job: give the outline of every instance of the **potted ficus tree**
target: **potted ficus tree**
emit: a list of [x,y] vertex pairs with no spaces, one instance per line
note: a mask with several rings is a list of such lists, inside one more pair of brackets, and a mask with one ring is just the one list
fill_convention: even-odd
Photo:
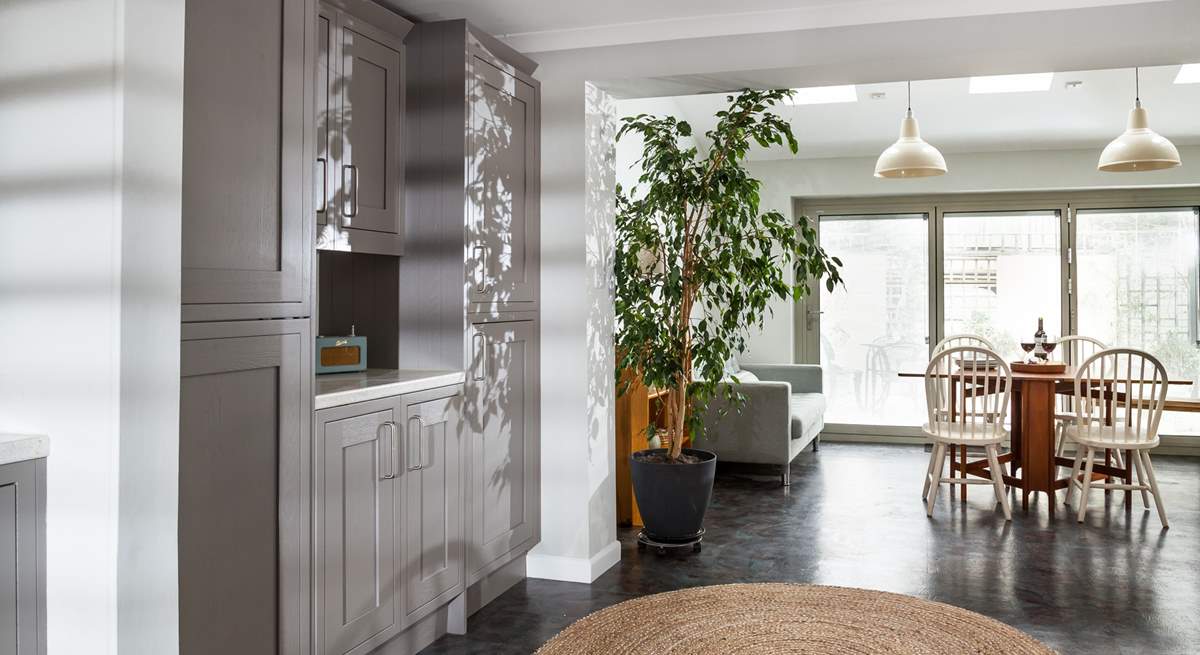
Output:
[[[831,291],[839,282],[840,261],[821,250],[815,229],[804,216],[795,221],[776,211],[760,210],[760,182],[749,175],[743,165],[751,146],[785,146],[795,153],[798,144],[788,123],[771,109],[791,94],[788,90],[748,90],[728,98],[728,107],[716,114],[717,125],[705,134],[710,145],[705,155],[680,143],[693,134],[690,124],[670,116],[641,115],[624,118],[616,139],[636,133],[643,141],[638,184],[634,189],[617,188],[615,263],[616,290],[615,307],[618,393],[624,393],[633,379],[666,392],[667,447],[634,452],[631,465],[634,490],[645,525],[641,540],[656,545],[693,545],[697,550],[715,473],[716,454],[682,447],[686,438],[703,430],[698,410],[722,388],[736,408],[742,402],[733,385],[719,385],[728,359],[744,350],[747,332],[762,325],[772,299],[798,299],[810,293],[810,283],[822,279]],[[794,282],[787,281],[788,266],[794,271]]]

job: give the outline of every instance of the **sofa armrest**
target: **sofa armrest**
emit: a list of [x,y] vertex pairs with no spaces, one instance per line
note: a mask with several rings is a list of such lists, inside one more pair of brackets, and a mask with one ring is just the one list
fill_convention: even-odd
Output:
[[741,368],[754,374],[764,381],[771,381],[786,382],[790,384],[792,393],[821,393],[823,389],[823,374],[822,367],[818,365],[796,364],[743,364]]
[[[791,386],[785,382],[753,382],[736,384],[737,391],[741,393],[745,401],[740,411],[724,397],[724,388],[720,389],[709,401],[702,414],[706,434],[695,440],[697,447],[712,449],[718,453],[718,457],[733,461],[783,464],[789,461],[789,452],[791,413]],[[721,383],[722,388],[731,383]]]

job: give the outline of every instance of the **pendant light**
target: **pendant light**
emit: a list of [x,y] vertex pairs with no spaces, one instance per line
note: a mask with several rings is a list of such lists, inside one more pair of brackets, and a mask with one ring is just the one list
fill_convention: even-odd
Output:
[[1126,131],[1104,147],[1097,166],[1099,171],[1112,172],[1132,172],[1157,170],[1181,166],[1180,156],[1176,147],[1168,140],[1149,128],[1147,111],[1142,107],[1140,99],[1140,80],[1139,69],[1135,67],[1135,108],[1130,111]]
[[905,116],[901,123],[899,139],[882,153],[877,161],[875,169],[875,178],[910,178],[942,175],[947,172],[947,166],[941,153],[934,147],[921,139],[918,125],[911,108],[911,82],[908,82],[908,108]]

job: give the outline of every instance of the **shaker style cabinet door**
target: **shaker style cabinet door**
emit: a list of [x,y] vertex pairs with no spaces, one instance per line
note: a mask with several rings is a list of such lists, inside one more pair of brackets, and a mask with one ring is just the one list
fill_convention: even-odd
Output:
[[477,57],[472,57],[468,88],[468,108],[467,199],[469,207],[468,279],[472,282],[468,300],[474,303],[523,303],[522,308],[534,309],[537,298],[539,196],[540,165],[538,161],[540,126],[537,89],[528,82]]
[[521,321],[472,324],[470,334],[471,362],[468,372],[464,418],[468,443],[468,585],[503,565],[536,543],[539,536],[539,446],[537,440],[537,398],[538,354],[535,321]]
[[404,457],[403,497],[406,505],[404,530],[404,581],[402,587],[405,626],[410,625],[439,607],[462,590],[464,580],[463,507],[462,406],[462,390],[458,386],[403,395]]
[[[317,248],[394,255],[402,255],[403,209],[402,189],[403,183],[402,135],[404,94],[403,79],[403,38],[339,7],[322,4],[318,20],[317,111],[317,171],[322,177],[315,194],[325,201],[324,211],[317,211],[317,224],[323,226],[317,240]],[[352,3],[350,7],[368,8]]]
[[45,478],[45,459],[0,464],[0,653],[7,655],[45,655],[45,542],[44,490]]
[[182,314],[184,322],[308,316],[312,241],[311,203],[313,106],[310,81],[315,52],[305,44],[316,15],[314,0],[208,0],[187,3],[184,93],[182,216]]
[[317,550],[317,639],[322,655],[338,655],[366,652],[399,631],[399,614],[395,594],[399,573],[396,544],[398,508],[397,504],[399,430],[393,398],[318,411],[315,475]]
[[310,552],[310,490],[307,484],[311,465],[312,377],[311,335],[308,320],[184,324],[182,332],[181,359],[178,529],[180,654],[249,653],[304,655],[311,653]]

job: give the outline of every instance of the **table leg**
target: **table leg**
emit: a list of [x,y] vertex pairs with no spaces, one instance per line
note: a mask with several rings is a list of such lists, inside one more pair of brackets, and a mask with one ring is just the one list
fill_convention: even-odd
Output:
[[[1112,462],[1111,461],[1111,456],[1112,450],[1106,448],[1105,450],[1104,461],[1106,466],[1110,466]],[[1110,495],[1112,490],[1107,487],[1104,491],[1106,497]],[[1105,482],[1109,482],[1108,476],[1105,477]]]
[[[1124,450],[1124,464],[1125,474],[1124,479],[1126,485],[1132,485],[1133,475],[1132,473],[1131,450]],[[1132,504],[1132,490],[1128,488],[1125,492],[1125,507],[1130,508]]]
[[1054,381],[1026,380],[1022,386],[1020,409],[1021,438],[1020,453],[1023,496],[1023,508],[1028,509],[1027,497],[1030,492],[1044,492],[1052,506],[1055,501],[1053,493],[1056,474],[1054,462],[1055,447],[1053,423],[1055,396],[1055,385]]

